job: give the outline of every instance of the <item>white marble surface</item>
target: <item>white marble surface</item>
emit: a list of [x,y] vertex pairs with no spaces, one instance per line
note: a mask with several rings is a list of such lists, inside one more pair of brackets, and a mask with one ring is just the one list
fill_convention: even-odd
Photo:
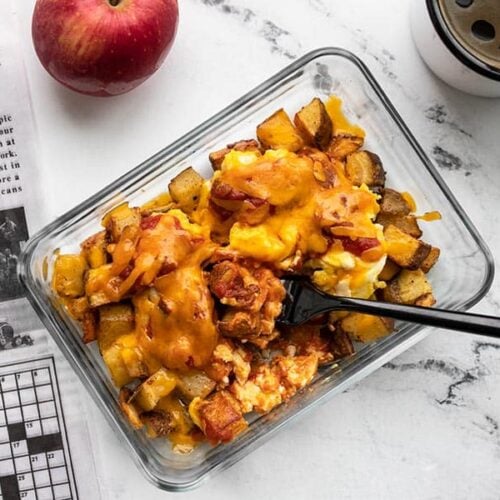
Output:
[[[32,50],[29,30],[32,0],[19,1],[20,25],[39,136],[40,164],[46,178],[47,198],[52,214],[62,213],[188,130],[308,50],[323,46],[342,46],[355,52],[367,63],[429,155],[434,158],[442,174],[500,262],[500,140],[500,101],[468,97],[436,80],[420,60],[411,40],[408,20],[410,0],[358,0],[354,3],[337,0],[296,0],[292,2],[257,0],[182,0],[180,30],[173,51],[157,75],[131,94],[107,100],[82,97],[55,84],[39,65]],[[181,494],[182,498],[246,499],[269,498],[497,499],[500,492],[500,343],[469,335],[437,331],[416,346],[348,391],[284,430],[257,451],[192,493]],[[90,422],[101,451],[98,476],[104,499],[164,498],[170,495],[151,487],[137,470],[97,410],[89,402]],[[499,277],[489,294],[474,310],[492,314],[500,314]]]

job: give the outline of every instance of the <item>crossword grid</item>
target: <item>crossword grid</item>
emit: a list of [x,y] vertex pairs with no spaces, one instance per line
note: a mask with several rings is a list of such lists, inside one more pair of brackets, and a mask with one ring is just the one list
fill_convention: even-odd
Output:
[[0,500],[55,500],[78,499],[65,431],[64,417],[58,392],[57,381],[53,358],[45,358],[37,360],[9,365],[0,367]]

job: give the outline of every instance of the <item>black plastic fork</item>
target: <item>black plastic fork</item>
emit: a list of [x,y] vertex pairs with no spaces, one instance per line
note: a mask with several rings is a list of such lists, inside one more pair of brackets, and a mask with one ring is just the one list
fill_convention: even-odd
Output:
[[287,292],[280,315],[276,320],[278,324],[289,326],[299,325],[321,314],[333,311],[353,311],[375,315],[383,316],[405,321],[492,337],[500,338],[500,318],[490,316],[431,308],[353,298],[333,296],[322,292],[315,287],[306,279],[291,278],[281,280]]

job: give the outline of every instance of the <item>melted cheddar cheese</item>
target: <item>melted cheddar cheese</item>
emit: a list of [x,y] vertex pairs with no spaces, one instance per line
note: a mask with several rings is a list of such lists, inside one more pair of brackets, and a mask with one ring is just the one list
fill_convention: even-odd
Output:
[[[243,256],[272,264],[279,269],[286,270],[289,262],[296,255],[306,256],[306,267],[319,269],[313,273],[313,281],[325,291],[363,297],[370,297],[378,285],[377,276],[384,264],[386,255],[382,228],[373,222],[379,210],[376,195],[365,186],[355,187],[345,176],[342,164],[331,160],[330,184],[322,181],[326,176],[322,170],[324,166],[319,160],[283,150],[269,150],[262,154],[232,151],[226,155],[221,168],[207,184],[222,183],[252,199],[271,205],[273,209],[257,222],[247,222],[240,210],[224,228],[230,249]],[[346,238],[355,241],[360,238],[377,240],[377,245],[356,256],[343,249],[342,243],[332,244]],[[212,229],[221,230],[207,202],[201,202],[195,218],[202,225],[208,221]],[[225,207],[234,209],[242,201],[222,200]]]

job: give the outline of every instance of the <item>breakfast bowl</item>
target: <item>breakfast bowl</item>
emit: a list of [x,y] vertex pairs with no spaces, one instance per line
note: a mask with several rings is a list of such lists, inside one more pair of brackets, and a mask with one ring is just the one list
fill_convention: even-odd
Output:
[[428,274],[439,308],[465,311],[482,298],[491,286],[494,269],[491,254],[474,227],[365,65],[351,53],[338,48],[323,48],[307,54],[193,130],[43,229],[28,242],[20,259],[19,274],[30,301],[59,347],[125,446],[127,451],[147,478],[158,487],[170,491],[181,491],[196,487],[217,472],[228,467],[268,440],[277,430],[353,384],[419,341],[430,331],[416,325],[400,323],[394,333],[370,343],[359,345],[355,353],[337,363],[322,367],[309,385],[286,402],[265,415],[251,414],[248,429],[230,442],[213,446],[201,444],[188,453],[175,453],[167,440],[152,439],[144,432],[133,429],[119,408],[118,395],[96,346],[83,343],[80,325],[73,319],[54,292],[52,270],[58,255],[78,251],[81,241],[100,230],[101,218],[113,208],[125,202],[138,206],[163,193],[171,180],[190,165],[207,178],[212,174],[207,155],[229,143],[255,136],[255,127],[279,108],[296,110],[314,97],[326,98],[334,94],[342,99],[346,114],[366,129],[366,147],[376,152],[382,158],[387,174],[387,186],[411,193],[420,212],[440,211],[441,220],[423,226],[425,240],[441,249],[441,258]]

